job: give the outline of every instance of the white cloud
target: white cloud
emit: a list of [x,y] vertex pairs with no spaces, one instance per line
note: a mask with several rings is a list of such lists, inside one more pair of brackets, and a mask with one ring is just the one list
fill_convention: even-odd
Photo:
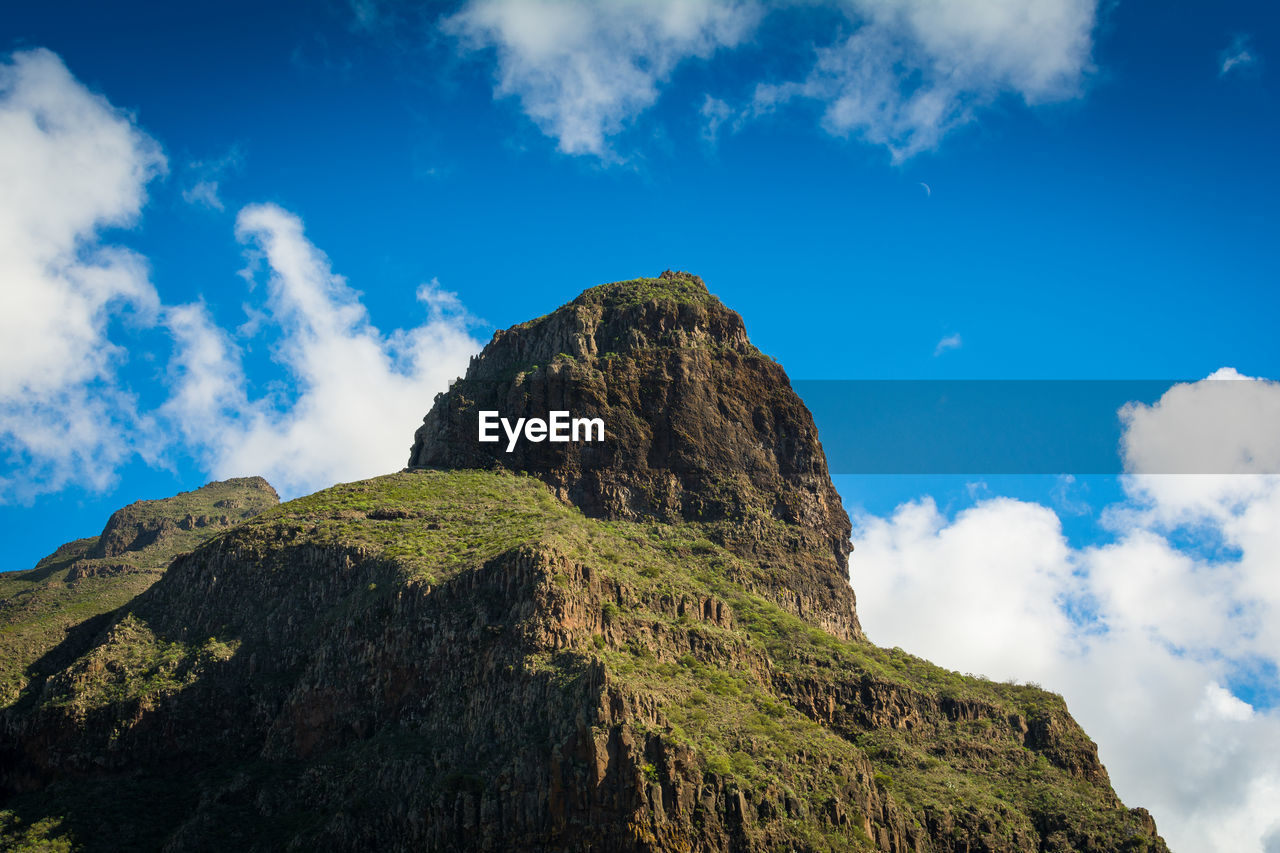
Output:
[[823,127],[834,135],[853,136],[888,149],[896,162],[936,147],[946,132],[973,119],[976,110],[1006,95],[1014,95],[1031,105],[1077,97],[1090,64],[1097,0],[961,0],[942,4],[929,0],[846,0],[842,4],[853,30],[849,36],[818,50],[814,67],[804,81],[758,86],[753,111],[764,114],[795,98],[812,99],[824,104]]
[[1252,379],[1230,368],[1222,368],[1201,382],[1177,384],[1152,405],[1130,404],[1120,411],[1125,430],[1122,449],[1126,470],[1136,475],[1167,474],[1280,474],[1280,383]]
[[[855,137],[888,149],[896,162],[936,147],[949,131],[973,119],[979,109],[1011,95],[1032,106],[1078,97],[1090,68],[1098,0],[958,0],[941,4],[933,0],[825,0],[841,13],[829,19],[842,29],[815,51],[814,63],[804,79],[758,84],[748,108],[737,108],[707,92],[699,109],[704,137],[713,141],[721,126],[739,127],[744,119],[769,113],[796,99],[811,99],[823,105],[822,125],[830,134]],[[467,50],[496,50],[496,97],[517,97],[525,114],[566,153],[612,158],[611,140],[654,103],[676,67],[692,58],[707,59],[748,42],[771,7],[759,0],[615,0],[606,4],[581,0],[468,0],[459,11],[443,20],[441,28]]]
[[496,96],[518,98],[523,109],[543,133],[556,139],[561,152],[612,157],[608,141],[658,100],[660,87],[682,61],[708,57],[720,49],[737,45],[749,36],[763,15],[763,5],[755,0],[612,0],[606,3],[556,0],[469,0],[458,12],[444,21],[442,28],[471,50],[494,48],[497,54]]
[[189,204],[204,206],[217,211],[224,211],[224,203],[220,195],[220,184],[225,176],[240,169],[243,164],[243,155],[239,146],[235,144],[224,156],[210,160],[199,160],[189,163],[186,169],[190,183],[182,192],[182,198]]
[[[1126,499],[1107,513],[1116,540],[1104,546],[1073,549],[1063,536],[1057,515],[1045,506],[1004,498],[986,498],[949,519],[927,498],[901,506],[890,518],[858,517],[851,574],[867,633],[877,643],[900,646],[953,668],[1004,678],[1038,681],[1064,694],[1075,716],[1096,741],[1119,794],[1128,804],[1150,807],[1173,850],[1261,853],[1280,828],[1273,806],[1280,791],[1280,708],[1255,708],[1227,688],[1252,667],[1255,679],[1273,677],[1280,651],[1280,477],[1259,474],[1228,477],[1133,475],[1125,479]],[[1156,406],[1127,408],[1125,448],[1138,465],[1204,452],[1207,443],[1233,460],[1247,448],[1255,459],[1270,460],[1280,429],[1266,443],[1254,428],[1280,390],[1275,383],[1251,382],[1224,401],[1219,394],[1229,373],[1219,371],[1211,380],[1173,387]],[[1224,405],[1217,418],[1205,429],[1204,414]],[[1250,400],[1239,423],[1239,399]]]
[[[851,563],[853,585],[859,596],[861,618],[870,636],[881,645],[902,646],[942,664],[999,678],[1026,677],[1032,661],[1037,671],[1059,658],[1072,626],[1057,602],[1062,590],[1069,585],[1073,569],[1057,515],[1043,506],[1002,498],[985,500],[948,522],[930,498],[900,506],[890,518],[861,517],[855,556]],[[921,635],[921,626],[946,626],[946,636]],[[1017,645],[1009,642],[1011,635],[1019,638]]]
[[225,426],[243,415],[252,415],[246,391],[247,384],[241,362],[241,354],[230,334],[217,325],[204,303],[196,303],[167,309],[164,321],[175,345],[168,367],[170,396],[160,411],[161,415],[175,424],[179,431],[177,436],[192,448],[205,448],[212,442],[225,441]]
[[185,201],[190,204],[201,205],[220,211],[225,208],[218,194],[218,180],[207,180],[198,182],[183,191],[182,196]]
[[1238,35],[1233,38],[1232,43],[1219,54],[1219,77],[1224,77],[1232,72],[1241,73],[1257,65],[1259,57],[1252,45],[1252,39],[1245,35]]
[[935,347],[934,356],[936,357],[949,350],[958,349],[963,345],[962,336],[958,333],[945,336],[939,340]]
[[1223,720],[1248,721],[1254,717],[1255,712],[1252,706],[1236,697],[1232,693],[1214,681],[1205,686],[1204,700],[1195,713],[1195,718],[1199,721]]
[[[263,474],[289,493],[397,469],[405,463],[412,434],[438,391],[460,372],[479,345],[467,332],[469,320],[456,297],[427,284],[417,292],[427,317],[416,327],[385,336],[372,325],[358,294],[330,270],[327,258],[304,238],[299,218],[270,204],[241,210],[236,234],[266,261],[269,273],[259,332],[274,334],[280,376],[267,397],[251,398],[236,339],[217,325],[205,304],[165,306],[150,281],[145,258],[99,239],[102,229],[135,223],[146,200],[145,185],[167,167],[161,149],[124,114],[76,81],[57,56],[45,49],[16,53],[0,70],[0,307],[0,452],[8,458],[0,482],[0,500],[24,499],[76,485],[102,490],[112,484],[117,469],[136,454],[149,464],[162,464],[179,442],[214,475]],[[142,411],[119,370],[135,340],[113,340],[123,324],[140,330],[162,327],[174,342],[168,373],[169,399],[158,411]],[[188,200],[220,208],[216,176],[235,166],[240,154],[236,149],[219,160],[190,164],[191,173],[207,176],[184,192]]]
[[0,477],[0,500],[30,497],[74,482],[101,489],[110,483],[116,466],[131,453],[128,433],[141,425],[133,398],[117,385],[117,369],[127,351],[110,339],[109,326],[113,318],[125,318],[140,326],[153,325],[159,302],[143,258],[125,248],[100,242],[103,228],[132,225],[143,207],[148,181],[165,171],[166,161],[158,145],[134,125],[132,118],[78,83],[55,53],[40,49],[15,53],[0,69],[0,281],[0,446],[25,474]]
[[266,266],[266,315],[256,330],[279,332],[274,356],[287,375],[288,393],[250,400],[237,346],[200,305],[168,311],[167,322],[177,344],[172,372],[174,393],[163,413],[196,449],[215,477],[260,473],[287,495],[396,470],[405,464],[412,435],[436,394],[461,372],[480,344],[467,333],[469,319],[456,297],[432,284],[420,286],[417,299],[426,307],[426,321],[414,328],[385,335],[372,325],[358,293],[331,270],[327,257],[305,238],[301,219],[274,205],[244,207],[237,218],[237,235]]
[[723,124],[734,116],[734,110],[728,103],[720,99],[707,95],[699,111],[703,124],[702,136],[705,141],[714,145],[718,139],[720,129]]

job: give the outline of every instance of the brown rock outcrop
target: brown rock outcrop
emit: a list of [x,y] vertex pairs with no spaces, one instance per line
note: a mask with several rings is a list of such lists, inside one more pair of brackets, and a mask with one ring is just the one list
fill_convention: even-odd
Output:
[[[811,615],[847,636],[860,636],[847,576],[851,523],[831,482],[813,418],[792,387],[783,368],[751,345],[741,317],[710,294],[700,277],[667,271],[658,278],[612,283],[593,288],[551,314],[498,332],[449,391],[439,395],[416,433],[409,468],[502,468],[534,474],[589,516],[628,520],[693,521],[708,523],[718,543],[767,563],[770,557],[788,567],[783,577],[760,575],[757,585],[794,612]],[[577,418],[600,418],[605,423],[605,442],[519,442],[509,451],[506,437],[492,444],[478,439],[479,411],[495,411],[513,423],[519,418],[544,418],[557,409]]]

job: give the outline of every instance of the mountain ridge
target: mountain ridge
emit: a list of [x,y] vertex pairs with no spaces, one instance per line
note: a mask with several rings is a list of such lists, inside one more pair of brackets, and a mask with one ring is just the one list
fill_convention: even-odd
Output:
[[280,502],[273,488],[260,476],[211,482],[202,487],[167,498],[137,501],[112,513],[100,534],[64,543],[29,570],[0,574],[0,698],[8,702],[17,696],[28,676],[23,669],[36,664],[73,626],[89,624],[126,603],[157,580],[175,556],[192,549],[216,533]]
[[[741,317],[714,298],[697,275],[667,271],[657,278],[600,284],[548,315],[499,331],[448,391],[437,396],[410,450],[409,468],[496,468],[528,472],[546,482],[558,496],[594,517],[625,520],[694,521],[706,523],[712,540],[734,552],[788,566],[785,575],[758,578],[787,606],[821,618],[827,628],[847,637],[862,636],[846,569],[852,526],[831,481],[815,424],[782,368],[750,343]],[[553,408],[604,420],[607,441],[602,444],[523,443],[514,453],[477,439],[476,416],[482,410],[544,414]]]
[[[437,398],[414,442],[409,471],[336,486],[262,512],[177,558],[158,581],[111,614],[62,668],[27,689],[0,715],[0,837],[9,847],[57,841],[99,849],[293,849],[320,844],[339,849],[672,850],[1165,851],[1149,815],[1119,802],[1089,737],[1072,720],[1061,697],[1035,688],[962,676],[863,637],[845,572],[848,521],[830,483],[812,420],[776,365],[751,347],[741,323],[693,276],[672,273],[593,289],[557,312],[497,334],[461,380]],[[488,398],[515,414],[544,413],[550,404],[607,414],[614,446],[531,450],[508,459],[475,442],[473,412]],[[580,354],[559,359],[565,342]]]

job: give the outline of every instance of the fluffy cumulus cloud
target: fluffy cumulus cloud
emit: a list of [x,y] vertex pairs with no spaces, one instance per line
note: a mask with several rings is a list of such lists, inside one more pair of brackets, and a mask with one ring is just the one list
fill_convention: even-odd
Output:
[[235,337],[217,325],[201,304],[169,310],[166,321],[177,345],[171,371],[174,394],[162,411],[216,477],[261,473],[286,494],[297,494],[344,480],[358,479],[399,469],[406,463],[411,435],[436,394],[461,372],[479,344],[467,331],[470,320],[456,297],[432,283],[419,288],[417,295],[426,315],[418,326],[386,335],[373,326],[357,292],[332,270],[326,256],[307,240],[300,218],[274,205],[253,205],[239,212],[236,232],[265,278],[267,302],[256,332],[276,334],[274,357],[286,376],[286,393],[251,398]]
[[[1224,380],[1239,374],[1221,371],[1208,380],[1174,387],[1155,405],[1125,408],[1126,498],[1104,514],[1114,539],[1103,546],[1072,548],[1054,511],[1037,504],[1003,498],[986,499],[949,518],[929,498],[903,505],[890,518],[860,517],[851,574],[866,631],[878,643],[901,646],[951,667],[999,678],[1036,681],[1064,694],[1078,719],[1092,735],[1125,802],[1150,807],[1173,849],[1262,853],[1280,834],[1280,774],[1273,757],[1280,753],[1280,708],[1276,707],[1280,636],[1280,478],[1275,475],[1280,432],[1276,429],[1280,384],[1237,379],[1224,398]],[[1152,474],[1150,470],[1170,470],[1168,457],[1206,455],[1206,442],[1226,474]]]
[[674,69],[686,59],[709,57],[719,49],[737,45],[750,35],[762,16],[762,4],[753,0],[613,0],[604,4],[582,0],[470,0],[442,26],[468,49],[494,48],[497,56],[496,95],[518,98],[524,111],[544,133],[556,139],[561,152],[610,156],[609,138],[623,130],[630,120],[657,102],[660,85],[668,80]]
[[1152,406],[1130,404],[1120,411],[1125,427],[1122,449],[1126,470],[1139,475],[1176,474],[1227,475],[1246,474],[1280,474],[1280,445],[1275,430],[1280,421],[1280,384],[1245,376],[1230,368],[1223,368],[1201,382],[1177,384]]
[[114,382],[126,350],[112,341],[110,330],[114,320],[146,326],[154,323],[159,301],[143,257],[100,239],[103,229],[133,224],[146,200],[146,185],[167,167],[161,148],[110,102],[79,84],[58,57],[45,49],[14,53],[0,68],[0,281],[0,450],[25,476],[0,476],[0,500],[26,498],[76,482],[102,487],[109,483],[116,466],[132,452],[128,435],[140,425],[133,399]]
[[[185,450],[213,475],[264,474],[287,494],[398,469],[407,459],[410,436],[437,392],[459,373],[479,344],[468,334],[470,319],[455,297],[432,284],[420,287],[421,323],[386,335],[373,325],[356,291],[331,271],[325,255],[306,240],[300,218],[272,205],[249,206],[237,218],[237,235],[266,274],[266,305],[255,309],[257,335],[270,336],[275,370],[246,375],[240,346],[248,325],[235,335],[218,325],[206,304],[166,305],[152,284],[144,257],[100,238],[104,228],[132,225],[143,210],[148,182],[167,168],[160,147],[125,114],[78,82],[54,53],[38,50],[15,53],[0,69],[0,313],[0,451],[6,462],[0,477],[0,500],[20,500],[73,485],[96,489],[108,488],[120,466],[137,456],[153,465]],[[146,396],[168,400],[157,410],[140,409],[122,370],[141,329],[168,332],[171,349],[144,352],[169,368]],[[221,208],[215,179],[239,160],[235,150],[217,162],[192,164],[193,173],[208,179],[184,190],[188,200]]]
[[816,63],[803,81],[760,85],[755,94],[755,112],[768,112],[795,98],[809,98],[823,104],[823,126],[832,134],[857,137],[888,149],[896,162],[937,146],[947,132],[973,118],[977,109],[1009,94],[1032,105],[1076,96],[1090,64],[1097,0],[961,0],[940,4],[931,0],[845,0],[841,5],[849,19],[850,35],[818,50]]

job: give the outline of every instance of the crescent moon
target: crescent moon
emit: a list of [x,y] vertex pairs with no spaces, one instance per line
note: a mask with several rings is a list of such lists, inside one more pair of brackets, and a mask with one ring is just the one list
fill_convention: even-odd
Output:
[[927,183],[923,182],[919,182],[919,186],[923,188],[926,193],[926,197],[931,197],[931,188]]

